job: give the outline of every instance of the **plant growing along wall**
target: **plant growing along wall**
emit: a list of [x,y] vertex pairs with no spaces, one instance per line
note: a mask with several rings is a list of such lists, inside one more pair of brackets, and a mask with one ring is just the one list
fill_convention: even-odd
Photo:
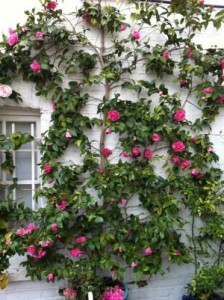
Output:
[[[113,274],[113,278],[123,277],[126,270],[131,269],[135,275],[134,280],[142,286],[153,274],[164,273],[162,264],[165,259],[174,264],[194,263],[197,270],[202,262],[214,254],[214,262],[221,265],[223,257],[223,210],[222,171],[215,163],[219,161],[209,137],[210,127],[224,102],[223,74],[224,64],[224,50],[216,47],[205,49],[194,42],[195,35],[211,24],[218,29],[223,21],[223,11],[215,13],[212,7],[205,7],[203,1],[189,0],[183,10],[173,3],[169,6],[149,2],[131,1],[125,3],[130,10],[119,4],[100,1],[83,1],[82,6],[75,13],[63,14],[56,1],[42,1],[44,10],[27,12],[27,22],[10,30],[9,35],[2,38],[0,58],[0,83],[9,86],[18,78],[35,83],[36,95],[52,101],[53,109],[50,129],[45,133],[40,149],[43,187],[36,193],[36,198],[43,197],[47,205],[27,216],[31,223],[3,227],[0,250],[1,260],[5,260],[16,253],[28,255],[23,263],[31,279],[68,279],[71,285],[83,293],[91,289],[97,297],[100,293],[101,271]],[[64,164],[62,158],[67,148],[79,154],[80,160]],[[199,117],[192,120],[186,107],[192,106],[199,111]],[[9,97],[17,102],[22,101],[22,95],[15,91]],[[162,38],[160,43],[152,42],[155,34]],[[21,213],[21,208],[13,208],[13,216]],[[189,218],[183,218],[183,210],[189,214]],[[199,228],[195,231],[195,225],[200,219]],[[136,77],[139,68],[143,76]],[[1,271],[4,272],[8,264],[4,264]],[[96,42],[92,40],[93,34],[97,37]],[[186,230],[190,223],[191,231]]]

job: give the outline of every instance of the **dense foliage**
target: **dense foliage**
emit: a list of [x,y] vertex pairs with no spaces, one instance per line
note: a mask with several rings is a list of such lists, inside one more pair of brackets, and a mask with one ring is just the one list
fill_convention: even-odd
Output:
[[[218,157],[209,138],[211,125],[224,103],[223,71],[224,67],[224,50],[216,47],[205,49],[195,42],[195,36],[209,25],[220,28],[224,18],[224,11],[215,12],[213,7],[205,7],[202,1],[192,0],[186,1],[186,7],[176,5],[174,0],[170,6],[140,1],[128,1],[129,11],[120,3],[108,4],[103,1],[85,1],[77,11],[66,15],[58,7],[57,2],[45,0],[41,11],[26,12],[27,22],[10,30],[8,36],[3,36],[0,55],[0,83],[8,88],[18,78],[35,83],[36,95],[52,101],[53,109],[50,129],[45,133],[40,149],[43,187],[36,193],[36,197],[46,198],[46,206],[34,212],[17,205],[1,205],[2,214],[0,256],[2,277],[8,266],[8,259],[16,253],[26,256],[23,263],[27,270],[27,275],[34,279],[68,279],[72,288],[85,292],[91,289],[97,297],[100,292],[102,271],[123,279],[126,269],[132,269],[135,281],[141,285],[154,274],[163,273],[162,262],[166,260],[173,264],[194,263],[196,271],[208,260],[220,266],[223,260],[223,210],[222,171],[217,165]],[[10,151],[18,146],[6,144],[20,138],[27,142],[23,135],[8,140],[1,135],[0,144],[9,154],[2,166],[11,164]],[[62,158],[68,148],[80,159],[64,164]],[[13,90],[8,97],[19,103],[22,99],[22,95]],[[189,116],[194,108],[198,111],[197,118]],[[94,43],[93,36],[98,37]],[[71,292],[70,298],[75,297]]]

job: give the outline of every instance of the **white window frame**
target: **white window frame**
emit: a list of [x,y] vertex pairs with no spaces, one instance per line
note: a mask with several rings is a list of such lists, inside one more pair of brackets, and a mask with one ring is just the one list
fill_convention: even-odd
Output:
[[[13,177],[17,177],[16,174],[15,156],[16,152],[23,152],[27,151],[31,152],[31,176],[30,180],[20,180],[18,177],[17,185],[30,185],[32,192],[31,206],[33,210],[39,209],[37,208],[41,206],[41,203],[37,203],[34,198],[34,195],[36,191],[36,186],[40,185],[40,169],[38,165],[40,161],[40,154],[38,148],[34,145],[39,145],[41,133],[40,126],[40,111],[35,109],[13,108],[1,108],[0,113],[0,121],[2,124],[2,134],[6,134],[6,122],[12,122],[12,133],[15,132],[15,125],[13,122],[17,123],[21,122],[22,123],[30,122],[35,123],[36,134],[35,138],[31,143],[31,149],[27,150],[22,149],[22,150],[18,149],[18,150],[12,152],[14,168]],[[2,181],[3,185],[9,186],[12,182],[7,180],[6,174],[2,171]],[[34,136],[34,126],[35,125],[31,124],[31,135]],[[16,189],[13,192],[13,201],[16,201]],[[0,150],[3,154],[4,159],[4,150]],[[38,161],[35,163],[36,159]],[[37,175],[35,174],[37,171]]]

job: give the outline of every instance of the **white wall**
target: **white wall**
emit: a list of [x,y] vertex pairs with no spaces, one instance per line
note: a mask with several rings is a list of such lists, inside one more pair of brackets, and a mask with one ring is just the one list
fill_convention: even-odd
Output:
[[[180,300],[182,296],[186,291],[185,286],[190,281],[193,270],[192,266],[188,265],[181,267],[174,266],[167,263],[166,268],[170,270],[164,277],[158,276],[151,279],[148,286],[140,289],[133,285],[129,285],[129,300]],[[24,276],[25,272],[20,270],[18,258],[14,258],[12,266],[10,270],[10,277],[11,281],[8,287],[4,290],[0,292],[0,300],[51,300],[58,300],[63,298],[58,296],[58,288],[64,285],[61,283],[32,282]],[[40,7],[39,0],[5,0],[1,2],[0,17],[0,32],[8,33],[8,27],[14,28],[18,22],[22,23],[25,18],[24,11],[36,7]],[[41,99],[36,97],[32,85],[19,82],[13,87],[22,93],[24,100],[23,106],[27,107],[39,108],[41,112],[41,131],[44,132],[48,126],[52,109],[51,104]],[[213,126],[213,134],[212,139],[215,143],[214,149],[221,157],[220,165],[224,165],[223,145],[223,135],[220,131],[224,132],[223,111]],[[223,32],[217,33],[212,30],[200,35],[200,41],[205,44],[224,46]],[[67,11],[74,10],[80,1],[74,0],[64,0],[63,8]],[[188,114],[195,114],[194,108],[188,106]],[[220,4],[221,0],[210,0],[209,3]],[[5,104],[5,100],[0,100],[0,106]],[[8,101],[9,106],[15,105],[14,102]]]

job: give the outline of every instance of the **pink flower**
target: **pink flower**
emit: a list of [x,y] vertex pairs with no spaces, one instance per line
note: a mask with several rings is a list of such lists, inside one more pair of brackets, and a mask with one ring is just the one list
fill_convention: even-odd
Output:
[[127,151],[123,151],[121,155],[123,156],[121,157],[127,158],[130,156],[125,152]]
[[115,203],[115,199],[113,198],[111,198],[110,201],[111,203]]
[[220,96],[215,100],[219,103],[224,103],[224,95],[222,95]]
[[134,262],[132,262],[131,264],[131,268],[132,267],[134,268],[138,266],[138,263]]
[[28,253],[33,255],[36,251],[36,249],[34,245],[33,244],[29,246],[28,245],[27,252]]
[[60,204],[56,203],[56,207],[63,211],[64,211],[67,206],[67,201],[64,199],[63,198]]
[[131,151],[133,156],[136,157],[140,155],[141,153],[138,147],[133,147],[132,151]]
[[190,165],[190,161],[186,159],[185,161],[184,159],[184,161],[180,163],[180,167],[184,169],[189,167]]
[[48,241],[42,242],[44,241],[39,241],[39,244],[42,246],[40,247],[46,248],[47,247],[51,247],[53,244],[53,242],[51,242],[47,240]]
[[102,151],[103,156],[106,157],[110,156],[112,154],[112,150],[108,149],[109,148],[104,148]]
[[15,45],[18,41],[19,39],[18,34],[14,32],[11,32],[9,37],[8,40],[8,44],[11,46]]
[[140,39],[140,33],[138,31],[134,31],[132,34],[133,39],[138,40]]
[[195,176],[197,176],[199,173],[199,171],[195,168],[191,170],[191,174]]
[[41,69],[39,62],[36,60],[35,59],[32,63],[31,65],[30,63],[30,67],[34,72],[39,73],[40,73]]
[[49,11],[50,10],[54,10],[57,6],[58,5],[56,1],[49,1],[47,5],[45,5],[45,9]]
[[29,234],[32,233],[33,230],[37,230],[39,227],[40,226],[33,224],[35,223],[29,223],[27,226],[26,232]]
[[154,142],[159,142],[161,139],[160,135],[156,133],[153,133],[151,137],[151,140]]
[[44,34],[42,32],[38,31],[37,33],[36,31],[35,37],[38,38],[43,38],[44,36]]
[[194,54],[192,49],[190,48],[189,47],[186,51],[187,56],[190,58],[194,58]]
[[107,115],[109,119],[113,122],[114,122],[120,119],[120,114],[117,110],[113,110],[107,113],[109,114]]
[[207,150],[208,153],[213,153],[214,151],[213,147],[208,147]]
[[153,250],[149,247],[145,249],[144,252],[146,255],[151,255],[153,252]]
[[85,236],[79,236],[81,237],[77,237],[75,241],[76,241],[76,243],[80,244],[86,242],[87,241],[87,237]]
[[186,113],[185,110],[181,109],[179,111],[178,109],[175,113],[174,117],[176,121],[181,122],[185,120]]
[[9,97],[12,93],[12,88],[10,86],[6,85],[0,85],[0,97],[5,98]]
[[159,91],[159,95],[160,97],[163,96],[163,92],[161,91]]
[[123,251],[122,247],[119,247],[118,250],[119,253],[123,253]]
[[51,230],[55,232],[56,231],[58,230],[58,225],[55,223],[54,222],[51,226]]
[[53,101],[52,106],[53,110],[55,110],[57,105],[57,101]]
[[175,141],[172,145],[172,148],[174,152],[179,152],[180,153],[184,151],[185,150],[185,146],[183,142],[181,141],[177,141],[176,143]]
[[176,255],[178,256],[182,255],[181,254],[180,250],[176,250]]
[[121,23],[120,30],[121,31],[125,31],[127,27],[126,25],[122,24]]
[[185,79],[181,79],[180,81],[180,85],[181,87],[184,86],[187,82],[187,80]]
[[63,294],[65,297],[69,297],[70,300],[72,300],[76,298],[76,292],[71,288],[66,288],[65,290],[64,288]]
[[224,69],[224,59],[222,59],[220,64],[222,69]]
[[47,174],[51,173],[52,172],[52,168],[49,164],[45,164],[44,168],[44,172]]
[[125,205],[126,204],[128,200],[123,198],[122,198],[119,203],[122,205]]
[[68,131],[65,133],[65,137],[69,139],[73,137],[71,133]]
[[71,256],[75,257],[79,257],[83,255],[84,254],[83,251],[78,248],[75,248],[70,251]]
[[37,259],[40,259],[46,255],[46,251],[41,249],[37,251],[39,252],[37,254],[33,254],[33,257]]
[[176,164],[180,164],[180,160],[178,156],[173,156],[171,159],[172,162]]
[[170,59],[170,52],[169,51],[165,51],[162,55],[162,57],[166,59]]
[[12,240],[9,238],[7,239],[6,240],[5,244],[7,245],[11,245],[12,244]]
[[49,275],[48,273],[47,280],[49,282],[54,282],[54,276],[51,272]]
[[213,94],[213,89],[209,87],[204,89],[203,88],[203,93],[208,94]]
[[149,160],[150,159],[153,157],[153,153],[151,149],[145,149],[144,153],[144,157]]
[[107,134],[111,134],[112,132],[112,130],[108,128],[105,130],[106,135]]
[[18,228],[20,229],[17,229],[16,234],[19,236],[23,236],[27,234],[27,233],[26,229],[22,228]]
[[199,4],[202,5],[204,5],[204,0],[199,0]]

